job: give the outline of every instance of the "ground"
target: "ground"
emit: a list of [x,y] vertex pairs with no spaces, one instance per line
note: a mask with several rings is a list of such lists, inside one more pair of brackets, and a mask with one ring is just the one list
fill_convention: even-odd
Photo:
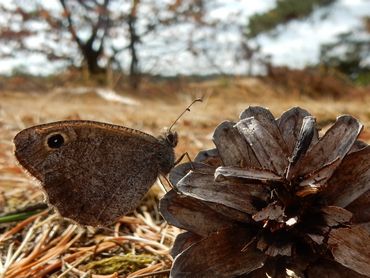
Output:
[[[199,150],[213,148],[212,133],[218,124],[225,120],[236,120],[241,112],[250,105],[259,105],[269,108],[276,117],[293,106],[299,106],[307,110],[316,117],[318,123],[324,130],[334,122],[336,117],[343,114],[350,114],[361,120],[365,127],[360,139],[370,142],[370,92],[353,95],[346,95],[334,98],[325,96],[325,92],[314,98],[297,93],[293,93],[256,78],[242,79],[219,79],[211,81],[197,82],[174,88],[142,90],[139,94],[120,92],[120,101],[107,100],[97,94],[95,89],[82,90],[73,86],[62,88],[55,88],[46,92],[30,91],[0,91],[0,189],[2,193],[0,197],[0,207],[4,215],[35,202],[42,201],[42,193],[35,180],[23,172],[14,160],[12,139],[19,130],[36,124],[69,119],[81,119],[105,122],[131,127],[157,136],[164,132],[193,99],[202,97],[204,102],[194,104],[190,112],[186,113],[173,128],[179,135],[179,143],[176,151],[177,157],[186,152],[193,158]],[[121,222],[110,229],[87,230],[65,221],[61,221],[55,213],[43,211],[37,215],[22,221],[0,224],[0,235],[2,263],[0,267],[0,278],[7,271],[7,277],[20,277],[20,275],[44,275],[53,277],[66,271],[73,277],[88,271],[100,273],[104,277],[119,277],[107,273],[135,273],[135,278],[145,274],[157,272],[166,277],[172,260],[168,253],[175,236],[181,230],[166,225],[160,218],[156,207],[158,198],[148,197],[134,214],[123,218]],[[162,195],[162,190],[157,185],[154,195]],[[100,259],[113,258],[108,263]]]

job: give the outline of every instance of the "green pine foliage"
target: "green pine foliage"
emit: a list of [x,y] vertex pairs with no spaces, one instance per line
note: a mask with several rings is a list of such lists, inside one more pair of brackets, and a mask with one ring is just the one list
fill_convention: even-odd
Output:
[[308,17],[315,9],[320,7],[327,6],[337,1],[335,0],[307,0],[303,1],[299,0],[277,0],[276,6],[272,9],[264,13],[258,13],[249,18],[249,22],[247,26],[247,30],[246,34],[248,38],[253,38],[263,33],[271,31],[281,24],[285,24],[293,20],[302,19]]
[[369,62],[370,44],[370,36],[362,37],[358,36],[356,32],[349,32],[347,33],[343,33],[337,36],[336,40],[333,42],[321,45],[321,49],[320,58],[321,64],[328,68],[333,68],[340,72],[342,72],[359,85],[366,85],[370,84],[370,66]]

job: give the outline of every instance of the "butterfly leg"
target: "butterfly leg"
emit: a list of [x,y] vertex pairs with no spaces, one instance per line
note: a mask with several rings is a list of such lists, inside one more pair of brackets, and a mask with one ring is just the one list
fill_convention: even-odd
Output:
[[186,156],[189,161],[191,165],[192,170],[194,170],[194,167],[193,162],[188,153],[186,152],[184,153],[176,160],[174,164],[175,166],[179,164],[184,158]]
[[161,186],[164,192],[167,193],[169,191],[166,187],[162,180],[161,179],[162,176],[165,180],[168,186],[172,189],[174,189],[174,186],[173,185],[166,176],[160,175],[158,177],[159,183]]

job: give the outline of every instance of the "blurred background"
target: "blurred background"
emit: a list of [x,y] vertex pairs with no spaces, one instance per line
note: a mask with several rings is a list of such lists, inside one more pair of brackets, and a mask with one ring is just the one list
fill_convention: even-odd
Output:
[[119,74],[126,77],[118,83],[136,88],[149,79],[174,79],[182,77],[206,79],[229,76],[272,76],[285,73],[311,75],[331,76],[361,85],[369,85],[370,56],[370,2],[366,0],[309,0],[305,1],[287,0],[239,1],[199,0],[89,0],[85,1],[69,0],[36,1],[5,0],[0,3],[1,20],[0,45],[1,73],[8,76],[39,76],[56,78],[71,73],[77,80],[80,73],[99,81],[101,85],[112,85],[111,75]]
[[[204,101],[196,104],[175,126],[179,134],[179,144],[176,150],[177,156],[187,151],[193,158],[199,150],[213,147],[212,132],[219,123],[225,120],[236,120],[241,112],[250,105],[261,105],[269,108],[276,117],[293,106],[300,106],[313,114],[324,132],[340,114],[350,114],[360,119],[365,126],[360,138],[370,143],[370,0],[227,0],[47,0],[1,0],[0,5],[0,211],[3,215],[42,200],[42,193],[34,181],[22,171],[14,159],[12,138],[22,129],[40,123],[70,119],[85,119],[124,125],[157,135],[170,125],[192,100],[201,96]],[[89,234],[83,239],[76,227],[63,224],[53,227],[53,235],[70,236],[68,244],[52,256],[46,255],[61,240],[54,240],[42,250],[36,246],[43,246],[36,234],[30,248],[25,249],[25,231],[33,220],[13,229],[14,224],[0,224],[1,240],[7,244],[0,246],[0,255],[5,266],[0,264],[0,276],[5,273],[10,277],[34,277],[37,266],[43,268],[44,274],[62,273],[64,262],[80,264],[77,258],[94,250],[102,258],[122,252],[114,243],[102,255]],[[123,218],[124,232],[155,242],[148,250],[132,243],[121,248],[126,252],[147,253],[154,254],[155,270],[151,269],[145,273],[161,270],[166,274],[172,262],[168,251],[179,229],[167,226],[158,214],[157,201],[146,203],[133,215]],[[7,246],[24,248],[13,256]],[[43,224],[32,229],[50,235]],[[17,256],[23,257],[28,260],[21,267]],[[54,215],[47,221],[56,221]],[[135,272],[126,268],[125,273]]]
[[324,126],[331,123],[339,113],[353,113],[366,123],[370,120],[370,111],[366,104],[370,89],[370,0],[263,0],[259,1],[181,0],[59,0],[41,1],[5,0],[0,2],[0,93],[3,115],[11,118],[4,121],[18,123],[21,128],[41,122],[81,118],[119,123],[152,132],[169,125],[194,97],[204,97],[205,103],[179,123],[190,126],[185,133],[195,134],[198,128],[202,136],[195,136],[182,147],[194,154],[202,145],[201,140],[209,141],[209,134],[218,123],[226,118],[234,119],[246,106],[255,104],[267,106],[277,115],[292,106],[302,106],[317,116],[318,122]]

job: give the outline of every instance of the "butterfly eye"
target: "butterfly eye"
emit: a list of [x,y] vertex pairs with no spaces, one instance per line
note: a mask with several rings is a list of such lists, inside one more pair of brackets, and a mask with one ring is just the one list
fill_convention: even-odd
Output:
[[47,140],[47,144],[49,148],[55,149],[59,148],[63,145],[65,141],[63,135],[59,134],[52,134]]
[[166,134],[166,138],[167,142],[171,145],[169,146],[175,147],[176,147],[176,146],[178,142],[178,136],[176,132],[168,132],[170,133]]
[[174,140],[174,137],[172,133],[171,133],[167,135],[167,139],[170,143],[171,142]]

